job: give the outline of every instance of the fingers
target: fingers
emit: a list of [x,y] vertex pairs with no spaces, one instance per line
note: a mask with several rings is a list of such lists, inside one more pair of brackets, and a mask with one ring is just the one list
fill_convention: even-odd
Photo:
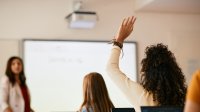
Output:
[[130,16],[132,17],[129,17],[129,25],[133,26],[134,23],[136,19],[134,16]]
[[123,19],[122,26],[125,26],[129,27],[133,26],[133,25],[135,22],[136,18],[133,16]]
[[129,16],[126,20],[126,25],[125,23],[126,26],[129,25],[130,21],[130,17]]
[[128,19],[124,18],[122,24],[122,26],[126,25],[127,20]]
[[133,30],[133,27],[136,20],[136,17],[132,16],[131,21],[131,30]]
[[136,17],[133,17],[131,22],[134,24],[136,20]]
[[128,25],[130,21],[130,17],[126,18],[124,18],[123,23],[123,24],[121,25],[126,26]]

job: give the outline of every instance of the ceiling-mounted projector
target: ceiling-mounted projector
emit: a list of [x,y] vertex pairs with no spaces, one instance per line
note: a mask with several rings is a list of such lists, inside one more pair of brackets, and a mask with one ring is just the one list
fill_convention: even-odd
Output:
[[65,18],[67,19],[69,23],[69,27],[72,28],[93,28],[95,25],[97,21],[97,16],[96,12],[90,11],[74,11],[74,12],[70,14]]

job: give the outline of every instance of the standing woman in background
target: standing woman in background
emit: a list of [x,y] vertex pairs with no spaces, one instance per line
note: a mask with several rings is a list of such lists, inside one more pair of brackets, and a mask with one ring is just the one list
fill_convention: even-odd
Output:
[[101,74],[94,72],[88,74],[84,77],[83,84],[83,94],[84,100],[80,108],[80,112],[111,112],[112,108],[114,108],[114,106],[112,102],[109,97],[105,82]]
[[0,91],[1,89],[0,98],[1,96],[0,106],[1,112],[34,112],[31,110],[30,103],[30,95],[26,82],[26,78],[24,72],[24,68],[22,59],[18,57],[14,56],[9,59],[7,63],[6,73],[5,74],[1,79],[1,86]]
[[110,77],[119,88],[126,96],[130,102],[135,108],[136,112],[139,112],[141,106],[184,106],[185,97],[186,93],[186,88],[185,79],[183,74],[180,68],[177,63],[173,53],[168,50],[167,46],[160,44],[148,46],[145,51],[145,58],[143,58],[141,64],[142,64],[141,75],[141,83],[138,83],[131,80],[120,70],[119,65],[119,59],[124,40],[130,35],[133,30],[134,25],[136,18],[132,16],[124,19],[119,29],[119,30],[114,39],[110,57],[107,66],[107,72]]

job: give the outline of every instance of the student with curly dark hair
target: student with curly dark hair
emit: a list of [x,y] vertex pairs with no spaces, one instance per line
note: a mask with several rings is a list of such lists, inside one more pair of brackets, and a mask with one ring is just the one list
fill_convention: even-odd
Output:
[[152,94],[153,98],[157,103],[159,105],[168,105],[183,106],[184,104],[186,92],[185,79],[183,74],[180,68],[176,62],[176,60],[172,52],[168,50],[167,46],[166,46],[162,44],[158,44],[156,45],[152,45],[148,47],[147,47],[145,52],[146,56],[141,62],[142,66],[141,72],[142,74],[141,80],[141,84],[146,91]]
[[128,37],[133,30],[133,28],[136,18],[134,17],[129,17],[124,19],[121,25],[117,34],[114,39],[110,57],[107,66],[107,72],[108,74],[114,82],[125,95],[130,102],[135,108],[136,112],[140,111],[140,106],[183,106],[185,98],[186,92],[186,88],[185,79],[183,74],[180,68],[177,63],[175,58],[172,52],[168,50],[167,46],[162,44],[152,45],[146,48],[145,54],[145,58],[141,61],[142,66],[141,73],[141,83],[138,83],[131,80],[120,70],[119,65],[119,58],[123,44],[124,40]]

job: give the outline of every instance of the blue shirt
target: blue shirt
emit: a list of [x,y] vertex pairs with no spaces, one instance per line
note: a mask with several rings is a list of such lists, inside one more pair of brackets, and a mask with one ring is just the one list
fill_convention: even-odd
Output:
[[82,112],[93,112],[92,108],[90,107],[87,109],[90,111],[87,111],[87,110],[84,106],[81,111]]

